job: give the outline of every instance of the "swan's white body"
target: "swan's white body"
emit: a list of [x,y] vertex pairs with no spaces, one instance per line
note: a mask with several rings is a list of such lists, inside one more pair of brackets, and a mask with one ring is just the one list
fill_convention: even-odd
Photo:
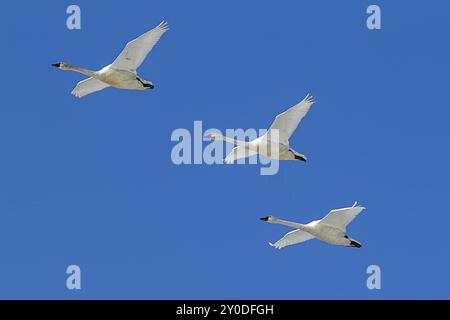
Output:
[[162,22],[156,27],[128,43],[124,49],[112,64],[105,67],[98,71],[94,71],[72,66],[66,63],[62,62],[52,65],[63,70],[69,70],[81,73],[90,77],[89,78],[79,82],[72,92],[73,95],[80,98],[89,94],[103,89],[110,86],[122,89],[138,90],[153,89],[154,87],[153,83],[142,79],[137,74],[137,69],[143,62],[148,54],[164,33],[169,29],[166,22]]
[[303,242],[315,238],[319,239],[330,244],[357,247],[361,247],[360,243],[346,235],[346,226],[365,208],[360,206],[355,203],[352,207],[340,209],[335,209],[331,211],[323,218],[321,220],[313,221],[307,224],[302,224],[283,220],[270,216],[260,219],[271,223],[285,225],[297,229],[288,233],[274,244],[270,243],[271,246],[280,249],[286,246]]
[[214,133],[204,137],[213,140],[222,140],[237,146],[227,156],[224,161],[227,164],[232,163],[238,159],[249,157],[257,154],[261,154],[269,158],[279,160],[297,160],[306,161],[306,156],[293,150],[289,145],[289,139],[298,126],[300,122],[307,113],[314,102],[313,98],[307,94],[304,100],[277,116],[268,131],[262,136],[249,142],[237,140]]

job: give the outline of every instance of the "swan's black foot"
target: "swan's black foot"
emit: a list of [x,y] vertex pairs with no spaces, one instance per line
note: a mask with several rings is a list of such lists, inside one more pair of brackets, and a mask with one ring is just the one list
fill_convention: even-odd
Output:
[[357,242],[352,240],[350,243],[350,246],[358,248],[362,247],[362,246],[361,244]]
[[293,155],[295,160],[299,160],[305,162],[307,161],[306,157],[302,155],[297,153],[291,149],[289,149],[289,152]]
[[144,88],[154,89],[154,85],[150,83],[147,83],[143,81],[138,77],[136,77],[136,81],[137,80],[141,83]]

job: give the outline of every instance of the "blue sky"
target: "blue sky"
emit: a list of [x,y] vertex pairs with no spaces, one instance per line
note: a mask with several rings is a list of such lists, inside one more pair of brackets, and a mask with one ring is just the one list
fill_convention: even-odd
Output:
[[[82,30],[67,30],[65,10],[71,1],[4,2],[1,23],[3,72],[0,117],[0,298],[112,299],[217,299],[311,299],[450,298],[448,231],[450,217],[446,204],[449,194],[449,108],[448,81],[450,48],[448,38],[450,4],[446,1],[297,1],[128,1],[124,3],[76,0],[82,11]],[[317,101],[290,141],[293,147],[309,157],[308,163],[282,162],[277,176],[260,176],[258,165],[173,165],[170,156],[172,131],[177,128],[192,129],[194,120],[202,120],[205,128],[268,128],[274,116],[302,99],[309,92]],[[127,42],[165,19],[171,26],[139,70],[143,78],[155,82],[156,90],[137,92],[110,88],[79,100],[69,94],[82,75],[51,69],[50,64],[61,60],[94,70],[111,63]],[[316,240],[274,251],[267,243],[278,239],[290,229],[263,223],[258,219],[269,214],[303,223],[320,218],[332,208],[348,206],[357,200],[368,208],[349,226],[349,234],[363,243],[362,249],[331,246]],[[82,271],[82,291],[68,291],[65,286],[67,265],[78,264]],[[366,27],[366,7],[374,3],[382,8],[382,30],[370,32]],[[366,268],[373,263],[382,269],[382,290],[366,289]]]

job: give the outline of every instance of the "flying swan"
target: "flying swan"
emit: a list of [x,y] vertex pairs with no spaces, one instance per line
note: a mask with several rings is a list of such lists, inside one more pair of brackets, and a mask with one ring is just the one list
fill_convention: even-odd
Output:
[[81,73],[90,77],[78,83],[71,93],[75,96],[80,98],[92,93],[103,89],[110,86],[123,89],[140,90],[151,89],[155,88],[152,82],[144,80],[138,76],[136,70],[143,62],[148,54],[164,33],[169,30],[168,24],[163,21],[156,27],[128,43],[120,54],[113,63],[105,67],[98,71],[93,71],[73,66],[63,62],[57,63],[51,65],[62,70],[70,70]]
[[257,154],[261,154],[271,159],[284,160],[294,160],[307,161],[306,156],[296,151],[289,146],[289,139],[298,126],[301,120],[305,117],[314,101],[313,96],[307,95],[302,101],[276,117],[268,131],[262,136],[249,142],[243,141],[220,135],[216,133],[212,133],[205,136],[206,139],[215,140],[223,140],[236,146],[226,157],[224,161],[227,164],[233,163],[235,160],[252,156]]
[[274,244],[268,243],[273,247],[280,249],[286,246],[304,242],[311,239],[316,238],[330,244],[354,247],[360,248],[361,244],[357,241],[349,237],[346,233],[346,226],[365,208],[360,206],[355,202],[353,206],[349,208],[335,209],[331,211],[323,218],[321,220],[313,221],[307,224],[302,224],[278,219],[272,216],[261,218],[261,220],[271,223],[284,225],[297,229],[288,233]]

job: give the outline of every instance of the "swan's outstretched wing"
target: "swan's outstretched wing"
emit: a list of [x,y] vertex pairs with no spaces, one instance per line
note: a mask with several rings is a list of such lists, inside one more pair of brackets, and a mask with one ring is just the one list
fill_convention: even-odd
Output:
[[267,133],[267,135],[271,136],[271,130],[278,129],[279,142],[282,143],[287,144],[288,140],[296,129],[303,118],[306,115],[314,101],[313,96],[307,95],[301,102],[292,107],[286,111],[276,116],[275,120],[272,124]]
[[135,71],[143,62],[148,54],[161,37],[169,28],[167,23],[163,21],[158,26],[147,32],[135,39],[129,42],[124,49],[111,65],[118,69]]
[[107,87],[109,87],[109,85],[97,79],[91,77],[86,79],[79,82],[78,83],[71,93],[75,96],[79,98],[83,97],[89,94],[94,92],[99,91]]
[[274,247],[278,249],[280,249],[286,246],[295,244],[307,241],[314,238],[314,236],[304,231],[298,229],[288,233],[282,238],[275,243],[274,244],[270,243],[269,244]]
[[233,149],[229,154],[228,154],[224,160],[224,163],[229,164],[233,163],[236,160],[243,158],[250,157],[257,154],[255,151],[238,146],[234,148]]
[[358,214],[362,212],[365,208],[360,206],[355,202],[353,206],[349,208],[335,209],[329,212],[325,217],[321,219],[319,223],[325,224],[337,227],[341,229],[345,232],[346,231],[346,227]]

